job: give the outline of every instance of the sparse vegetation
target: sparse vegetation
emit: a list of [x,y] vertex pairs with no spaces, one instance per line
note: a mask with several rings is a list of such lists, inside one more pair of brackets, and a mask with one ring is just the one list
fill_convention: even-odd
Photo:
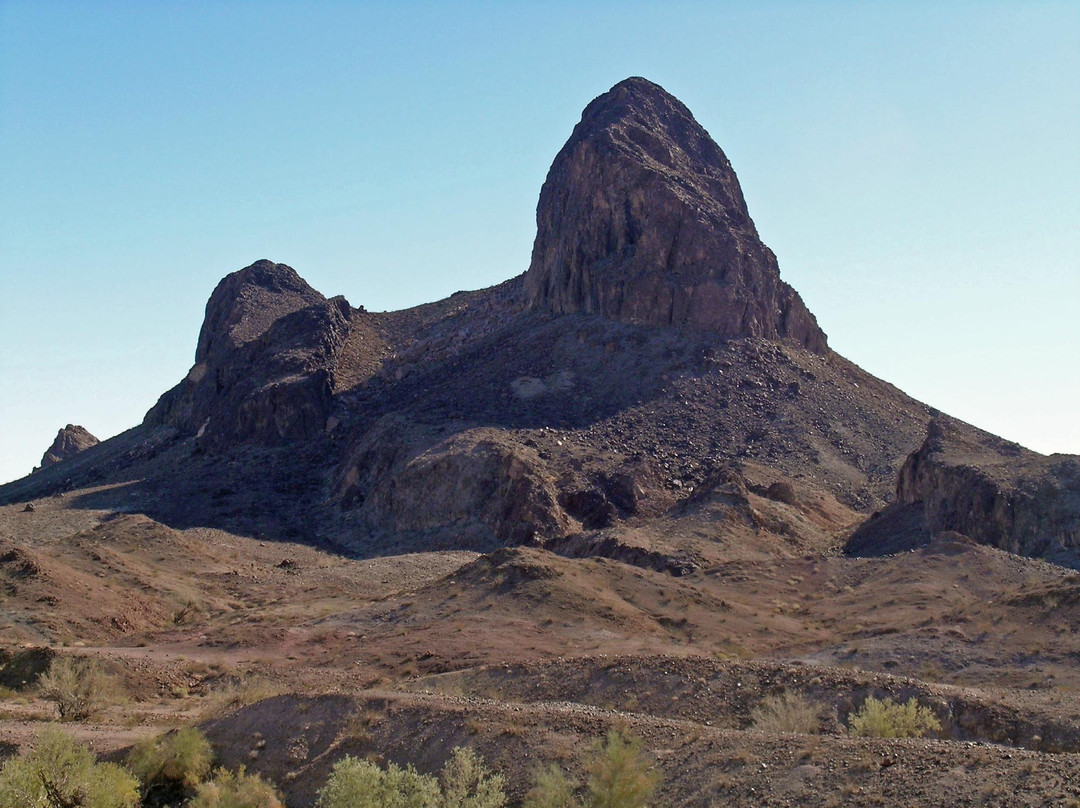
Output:
[[493,774],[488,768],[482,757],[473,749],[466,747],[457,747],[444,767],[440,779],[442,790],[442,805],[446,808],[503,808],[507,800],[505,792],[505,778],[499,774]]
[[506,805],[505,778],[490,771],[481,756],[471,748],[457,747],[437,778],[419,773],[411,765],[403,768],[391,763],[384,769],[373,763],[346,756],[336,763],[326,784],[319,793],[317,808],[502,808]]
[[753,728],[762,732],[812,734],[818,733],[820,725],[820,716],[818,707],[810,702],[806,697],[796,691],[785,691],[780,694],[768,696],[750,712]]
[[277,684],[258,676],[246,676],[214,690],[208,695],[206,705],[202,711],[204,718],[215,718],[221,715],[281,694],[282,690]]
[[316,808],[438,808],[441,796],[438,782],[433,776],[419,774],[411,765],[403,768],[391,763],[384,769],[368,761],[359,760],[351,756],[345,756],[334,765],[327,783],[319,792]]
[[97,763],[91,750],[57,727],[51,727],[42,731],[32,749],[5,762],[0,771],[0,808],[133,808],[139,804],[138,782],[126,769],[111,763]]
[[275,787],[257,774],[248,774],[243,767],[234,772],[223,769],[218,769],[211,780],[200,785],[187,808],[284,808],[284,802]]
[[587,781],[584,789],[560,768],[552,766],[539,770],[535,776],[534,785],[525,798],[525,808],[647,808],[659,782],[659,778],[642,751],[640,739],[627,735],[617,730],[610,730],[604,741],[593,745],[586,767]]
[[61,720],[83,720],[95,714],[118,697],[119,688],[114,676],[109,675],[99,660],[68,657],[58,657],[52,661],[47,672],[39,678],[39,693],[42,698],[55,703]]
[[579,785],[565,771],[555,764],[551,764],[538,770],[534,776],[534,785],[525,798],[525,808],[583,808],[583,801],[576,792]]
[[213,762],[213,752],[209,742],[201,731],[192,727],[186,727],[137,743],[127,757],[127,766],[141,782],[144,801],[169,802],[180,799],[206,778]]
[[913,697],[903,704],[897,704],[890,698],[879,700],[872,696],[868,696],[859,710],[849,715],[848,722],[849,732],[854,735],[884,738],[905,738],[922,737],[928,732],[940,730],[941,724],[931,709],[921,704]]

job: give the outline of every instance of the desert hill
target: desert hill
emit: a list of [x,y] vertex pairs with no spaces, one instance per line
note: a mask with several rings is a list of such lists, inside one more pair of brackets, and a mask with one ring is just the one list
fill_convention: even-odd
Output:
[[[653,83],[632,77],[593,101],[554,162],[539,198],[535,247],[527,271],[501,284],[399,312],[373,312],[315,290],[291,267],[263,259],[224,278],[210,296],[192,368],[133,428],[0,488],[0,677],[33,694],[32,661],[73,653],[105,660],[135,700],[79,730],[111,750],[172,721],[202,721],[226,762],[247,764],[280,782],[291,806],[309,806],[332,761],[349,751],[436,769],[455,745],[473,744],[510,773],[514,799],[522,796],[535,761],[572,760],[608,727],[622,724],[640,735],[669,779],[661,796],[671,805],[1063,804],[1080,796],[1071,774],[1080,745],[1076,567],[1080,567],[1080,458],[1036,454],[935,411],[841,357],[761,242],[728,159],[683,104]],[[848,736],[849,716],[868,695],[919,699],[942,723],[934,738],[889,741]],[[761,731],[752,718],[763,698],[795,691],[817,706],[817,727],[800,735]],[[46,707],[31,697],[0,718],[0,743],[25,744]],[[259,697],[241,698],[257,676]]]

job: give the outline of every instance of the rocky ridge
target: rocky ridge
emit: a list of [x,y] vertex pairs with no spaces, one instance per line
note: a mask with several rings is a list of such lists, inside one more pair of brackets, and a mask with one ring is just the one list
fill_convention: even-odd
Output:
[[864,525],[848,542],[848,551],[856,553],[895,551],[923,542],[940,533],[959,534],[977,542],[1022,555],[1037,557],[1075,567],[1080,565],[1080,457],[1063,455],[1043,456],[995,436],[969,428],[943,415],[930,422],[924,443],[908,457],[898,475],[895,503]]

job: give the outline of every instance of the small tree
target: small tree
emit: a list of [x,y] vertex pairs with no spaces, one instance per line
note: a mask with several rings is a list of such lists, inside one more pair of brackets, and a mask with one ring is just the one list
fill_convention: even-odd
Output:
[[553,763],[535,772],[533,788],[527,793],[524,802],[525,808],[582,808],[583,802],[576,792],[580,785],[569,777],[566,772]]
[[849,715],[848,724],[849,732],[854,735],[884,738],[898,738],[921,737],[930,731],[941,730],[941,723],[930,708],[922,705],[913,697],[904,704],[896,704],[890,697],[880,701],[872,696],[868,696],[859,711]]
[[592,745],[590,757],[586,764],[587,784],[582,795],[580,785],[554,764],[538,771],[535,776],[533,789],[526,795],[525,808],[648,808],[660,778],[652,769],[641,748],[641,740],[611,729],[603,742]]
[[595,744],[593,754],[587,765],[588,808],[646,808],[649,804],[658,781],[642,751],[640,738],[628,737],[613,729],[609,731],[603,744]]
[[248,774],[242,766],[238,771],[234,772],[223,769],[218,769],[211,780],[200,785],[193,799],[188,804],[188,808],[285,808],[280,795],[274,787],[257,774]]
[[177,802],[196,788],[209,774],[214,755],[210,743],[201,731],[192,727],[184,727],[138,743],[130,751],[127,761],[128,767],[141,782],[144,801],[152,804]]
[[0,771],[0,808],[135,808],[139,803],[138,782],[128,771],[112,763],[97,763],[91,750],[55,726],[42,731],[32,749],[5,762]]
[[456,747],[443,769],[440,777],[444,808],[503,808],[507,800],[505,792],[505,778],[501,775],[492,773],[487,767],[482,757],[473,749],[466,747]]
[[82,659],[70,657],[60,657],[53,660],[48,670],[39,680],[39,692],[42,698],[55,702],[61,720],[82,720],[92,716],[115,698],[117,689],[115,679],[106,672],[101,662],[95,659]]

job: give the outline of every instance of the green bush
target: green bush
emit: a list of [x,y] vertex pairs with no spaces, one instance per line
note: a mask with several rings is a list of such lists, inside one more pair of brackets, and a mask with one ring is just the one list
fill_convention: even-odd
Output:
[[580,785],[555,765],[536,772],[534,786],[526,796],[524,808],[648,808],[660,779],[642,751],[640,739],[629,737],[618,731],[610,730],[604,741],[593,745],[586,765],[587,781],[583,794]]
[[884,738],[900,738],[923,737],[927,732],[941,730],[941,724],[931,709],[922,705],[913,697],[904,704],[897,704],[890,697],[881,700],[868,696],[859,711],[849,715],[848,722],[849,732],[853,735]]
[[761,703],[750,712],[753,728],[762,732],[814,734],[819,730],[820,718],[818,708],[802,695],[793,691],[786,691],[781,694],[766,697]]
[[60,657],[53,660],[47,672],[38,679],[40,697],[56,703],[61,720],[82,720],[91,716],[116,699],[118,689],[115,678],[108,674],[99,660],[68,657]]
[[247,774],[242,766],[237,772],[231,772],[224,769],[218,769],[211,780],[200,785],[194,797],[188,804],[188,808],[285,808],[280,795],[274,787],[256,774]]
[[588,795],[587,800],[589,808],[644,808],[649,805],[659,780],[643,753],[640,738],[626,737],[620,732],[610,729],[604,742],[594,745],[592,755],[586,767]]
[[505,779],[502,775],[494,774],[488,769],[483,759],[475,750],[465,747],[456,747],[443,769],[440,778],[444,808],[503,808],[507,801],[505,790]]
[[443,769],[439,779],[418,773],[412,765],[402,768],[392,763],[384,769],[370,762],[347,756],[335,763],[327,782],[318,795],[317,808],[503,808],[507,802],[504,777],[492,774],[478,753],[469,748],[457,747]]
[[135,808],[139,803],[138,783],[128,771],[112,763],[97,763],[91,750],[55,726],[42,731],[32,749],[6,761],[0,771],[0,808]]
[[346,756],[333,765],[330,777],[318,796],[317,808],[439,808],[441,797],[438,781],[434,777],[420,774],[411,765],[403,769],[391,763],[384,769],[372,763]]
[[184,727],[135,744],[128,756],[127,765],[141,783],[145,802],[176,802],[203,781],[209,773],[214,757],[210,743],[201,731],[192,727]]
[[524,808],[582,808],[583,801],[576,792],[580,785],[569,777],[566,772],[556,765],[552,764],[537,771],[534,776],[534,786],[527,794],[524,803]]

